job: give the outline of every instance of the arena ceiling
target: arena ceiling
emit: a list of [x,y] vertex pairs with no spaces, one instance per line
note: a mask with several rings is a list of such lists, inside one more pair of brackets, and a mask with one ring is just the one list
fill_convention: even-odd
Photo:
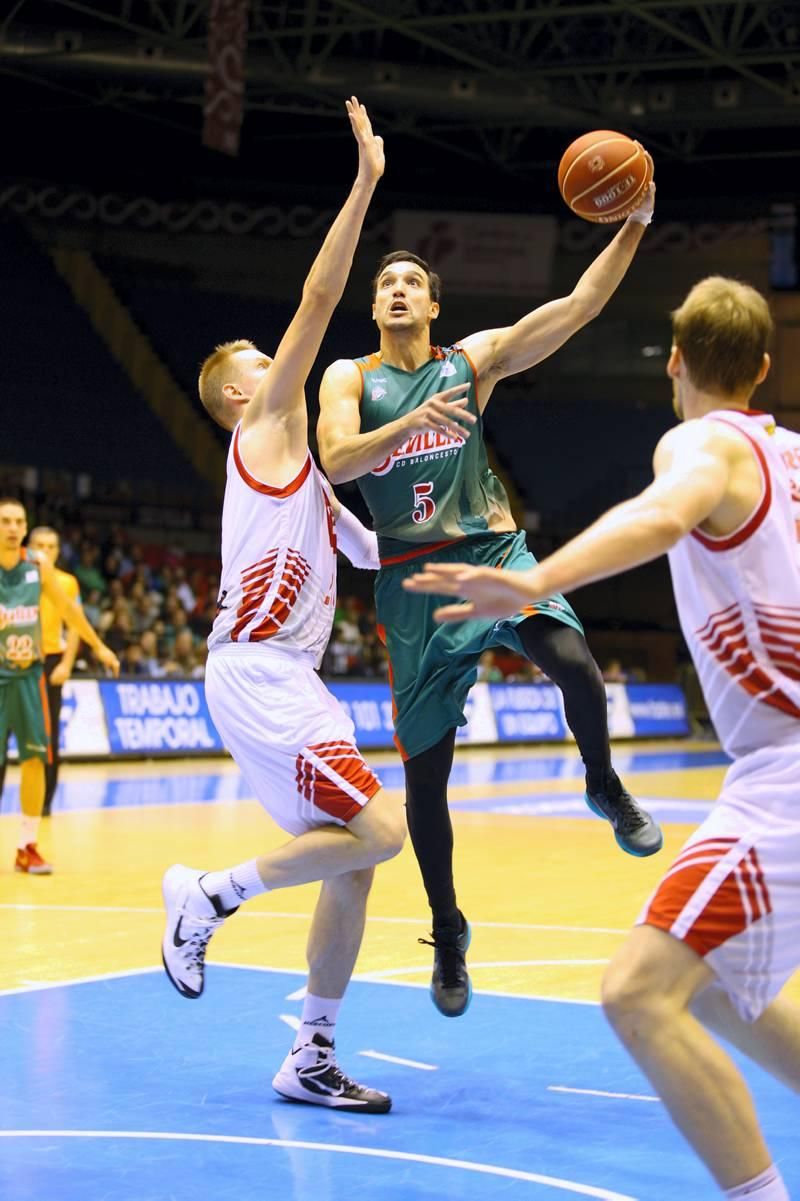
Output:
[[387,186],[396,194],[470,206],[506,203],[543,210],[559,202],[553,187],[554,165],[570,139],[590,128],[618,128],[637,136],[654,152],[660,176],[689,203],[734,207],[794,198],[800,163],[800,0],[702,0],[589,0],[250,0],[244,121],[240,154],[235,161],[200,147],[209,0],[6,0],[0,24],[0,100],[3,106],[4,175],[44,179],[149,183],[152,188],[229,186],[315,192],[349,180],[354,162],[342,99],[354,91],[367,103],[388,146]]

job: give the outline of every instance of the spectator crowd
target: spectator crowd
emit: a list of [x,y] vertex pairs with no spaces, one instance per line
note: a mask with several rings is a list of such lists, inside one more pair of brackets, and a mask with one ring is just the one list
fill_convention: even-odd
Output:
[[[213,555],[185,554],[180,548],[146,544],[133,539],[123,526],[111,526],[105,534],[97,526],[72,523],[62,526],[60,565],[78,578],[83,606],[88,620],[120,659],[124,676],[154,678],[203,678],[208,637],[214,621],[219,584],[218,561]],[[330,641],[320,670],[324,677],[386,680],[388,676],[388,658],[378,633],[374,607],[360,596],[345,594],[338,599]],[[536,683],[547,679],[534,664],[502,648],[484,653],[478,666],[478,681]],[[644,673],[624,671],[619,660],[611,660],[603,674],[607,681],[642,678]],[[75,666],[76,673],[96,671],[90,651],[83,645]]]

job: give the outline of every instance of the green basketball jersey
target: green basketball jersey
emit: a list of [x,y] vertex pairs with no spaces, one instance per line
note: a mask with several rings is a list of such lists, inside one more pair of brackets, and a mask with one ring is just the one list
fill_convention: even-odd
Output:
[[362,377],[361,432],[372,432],[415,410],[433,395],[463,382],[469,384],[468,410],[479,418],[466,441],[448,432],[428,432],[412,436],[390,456],[356,481],[372,516],[379,543],[380,559],[385,565],[431,551],[438,546],[469,536],[516,529],[505,488],[489,468],[483,437],[483,424],[477,405],[475,370],[466,352],[458,345],[448,348],[432,347],[430,360],[411,372],[386,364],[378,353],[355,360]]
[[39,564],[23,550],[19,563],[10,570],[0,569],[0,676],[7,677],[19,675],[20,671],[39,663],[42,657],[40,619],[41,581]]

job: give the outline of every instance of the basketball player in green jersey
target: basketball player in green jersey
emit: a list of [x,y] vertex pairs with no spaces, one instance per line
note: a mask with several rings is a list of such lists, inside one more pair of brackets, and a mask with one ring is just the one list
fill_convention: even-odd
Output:
[[45,764],[50,761],[50,739],[58,736],[58,731],[50,731],[49,715],[43,670],[40,619],[41,597],[46,596],[66,624],[91,646],[100,662],[115,675],[119,675],[119,662],[116,656],[100,639],[77,604],[66,595],[56,579],[55,569],[45,557],[38,558],[21,546],[28,529],[25,507],[14,498],[1,498],[0,503],[0,756],[5,757],[8,732],[12,729],[16,736],[21,767],[21,831],[14,870],[36,875],[50,874],[53,868],[39,854],[36,838],[45,796]]
[[431,992],[436,1007],[447,1016],[459,1016],[468,1006],[472,990],[465,964],[470,928],[457,906],[452,871],[453,834],[447,804],[447,784],[453,758],[456,727],[465,725],[464,707],[482,652],[500,644],[529,658],[562,690],[567,721],[579,747],[586,770],[586,800],[591,809],[611,821],[618,844],[631,855],[647,856],[661,849],[662,831],[625,789],[611,766],[605,688],[577,617],[563,595],[526,607],[509,620],[437,626],[432,617],[438,599],[404,592],[403,579],[420,570],[421,562],[458,560],[525,571],[536,563],[513,519],[504,487],[488,466],[482,435],[482,415],[496,382],[544,360],[600,312],[622,280],[653,214],[654,187],[581,278],[571,294],[530,312],[513,326],[480,332],[445,350],[430,345],[430,325],[439,313],[440,279],[420,257],[400,249],[382,259],[373,286],[373,316],[380,332],[380,351],[354,361],[341,360],[328,367],[321,385],[318,437],[322,465],[333,484],[356,479],[378,532],[381,566],[375,588],[378,621],[389,655],[397,743],[405,764],[408,826],[433,914],[434,965]]

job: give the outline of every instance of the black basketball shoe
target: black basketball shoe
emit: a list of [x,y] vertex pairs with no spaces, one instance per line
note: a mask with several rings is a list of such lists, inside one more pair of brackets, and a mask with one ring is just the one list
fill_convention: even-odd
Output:
[[594,813],[610,821],[618,845],[629,854],[639,857],[646,857],[659,851],[663,844],[663,835],[660,827],[647,811],[640,807],[626,789],[613,769],[608,769],[603,774],[600,786],[590,790],[588,775],[585,802]]
[[471,927],[459,910],[461,925],[460,929],[448,927],[434,927],[430,940],[418,939],[420,943],[434,947],[434,962],[430,990],[432,1000],[439,1012],[448,1017],[461,1016],[469,1006],[472,996],[472,987],[465,961],[465,956],[471,940]]

